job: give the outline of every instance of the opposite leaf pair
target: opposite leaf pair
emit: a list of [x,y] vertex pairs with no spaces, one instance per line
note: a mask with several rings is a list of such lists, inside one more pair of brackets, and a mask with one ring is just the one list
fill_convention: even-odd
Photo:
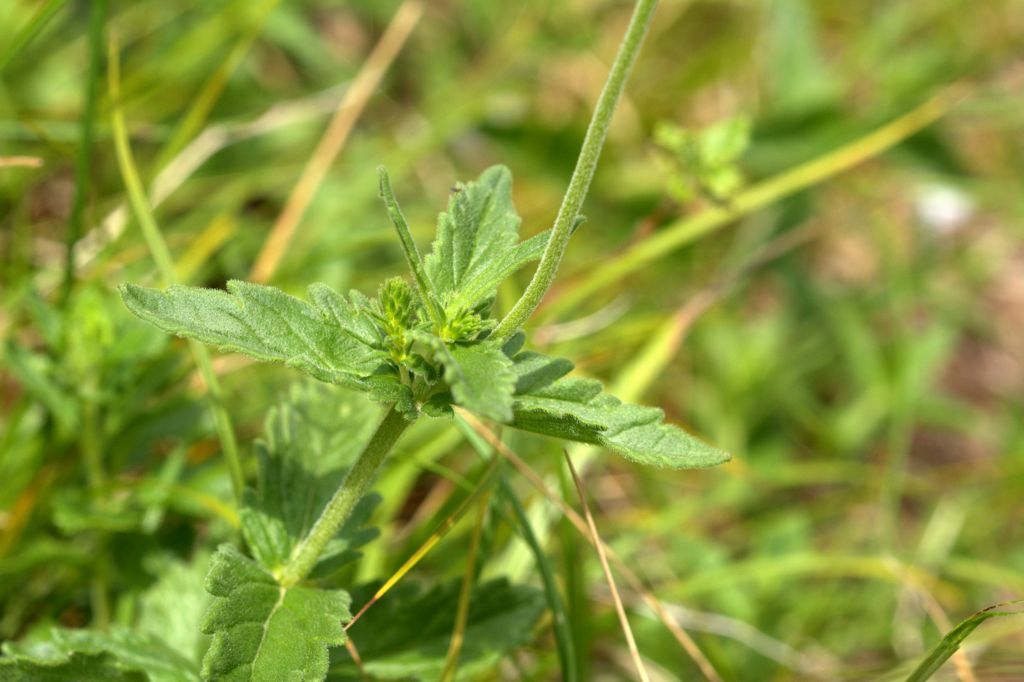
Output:
[[458,186],[438,221],[437,238],[430,253],[422,262],[388,185],[386,175],[382,175],[382,193],[403,244],[416,287],[414,291],[400,279],[384,284],[376,301],[354,291],[346,297],[319,283],[309,287],[309,303],[274,288],[232,280],[227,291],[180,287],[159,291],[128,284],[122,286],[123,300],[132,311],[161,329],[264,360],[293,366],[323,381],[363,391],[379,402],[392,403],[411,419],[423,411],[433,416],[448,413],[452,404],[510,426],[565,439],[602,445],[640,463],[683,468],[713,466],[729,457],[663,421],[661,410],[624,404],[604,393],[598,381],[562,377],[573,368],[569,361],[521,352],[522,334],[507,340],[488,339],[490,305],[502,281],[541,254],[547,241],[547,232],[519,243],[519,219],[512,205],[510,172],[499,165],[485,171],[476,182]]

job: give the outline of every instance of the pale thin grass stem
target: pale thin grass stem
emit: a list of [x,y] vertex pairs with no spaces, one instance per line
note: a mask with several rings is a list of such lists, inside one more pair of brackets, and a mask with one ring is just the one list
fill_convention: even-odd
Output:
[[[949,632],[954,625],[934,595],[922,585],[908,582],[903,587],[911,590],[918,598],[923,609],[940,632]],[[966,652],[962,647],[951,655],[950,659],[958,678],[962,682],[977,682],[977,678]],[[898,576],[903,579],[902,572]]]
[[487,492],[497,470],[498,458],[494,458],[488,467],[484,475],[474,490],[459,506],[452,514],[448,516],[434,532],[376,592],[367,603],[363,605],[350,621],[344,626],[346,631],[352,627],[365,613],[372,606],[392,588],[440,542],[472,506],[474,502]]
[[364,666],[361,657],[355,644],[351,638],[346,638],[345,642],[345,646],[354,663],[361,674],[364,674]]
[[31,168],[38,168],[43,166],[43,159],[38,157],[28,156],[8,156],[4,157],[0,157],[0,168],[18,167]]
[[440,679],[441,682],[451,682],[454,678],[457,670],[459,657],[464,640],[467,623],[475,572],[476,561],[485,518],[490,499],[490,489],[488,486],[485,493],[480,497],[477,521],[474,526],[470,541],[457,609],[455,625],[446,658],[445,666]]
[[[127,127],[121,101],[119,53],[116,40],[112,37],[109,43],[108,84],[111,103],[111,125],[119,167],[131,206],[140,225],[143,237],[165,284],[174,284],[176,277],[175,266],[169,250],[157,224],[141,181],[130,149]],[[190,340],[189,345],[195,362],[205,383],[218,435],[224,455],[235,499],[240,502],[244,486],[244,476],[234,430],[224,402],[220,384],[213,370],[208,351],[201,343]]]
[[605,551],[605,546],[599,535],[592,513],[586,499],[586,493],[567,450],[564,456],[578,493],[592,541],[598,555],[611,595],[629,651],[635,665],[639,679],[645,682],[649,682],[649,678],[638,648],[613,575],[611,571]]
[[383,77],[404,45],[423,13],[424,7],[422,0],[405,0],[398,10],[339,104],[333,117],[302,172],[272,230],[256,259],[250,274],[251,281],[265,282],[271,279],[292,240],[302,218],[335,159],[341,150],[370,97],[377,89]]
[[[721,678],[710,662],[686,631],[674,620],[659,599],[644,585],[644,581],[620,559],[610,546],[604,545],[603,549],[611,562],[631,587],[657,615],[660,620],[700,669],[705,678],[713,682],[722,682]],[[456,412],[503,457],[511,463],[528,482],[559,509],[588,542],[595,542],[589,531],[586,522],[579,514],[548,486],[542,478],[534,471],[492,431],[472,414],[456,406]]]

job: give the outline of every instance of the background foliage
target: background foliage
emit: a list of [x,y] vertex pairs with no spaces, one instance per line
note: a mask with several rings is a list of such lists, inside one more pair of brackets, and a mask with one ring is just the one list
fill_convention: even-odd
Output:
[[[1014,0],[664,0],[623,102],[559,282],[533,324],[535,341],[550,355],[576,358],[578,370],[653,405],[736,456],[717,470],[666,473],[610,457],[587,460],[586,485],[603,537],[652,587],[726,680],[900,678],[953,623],[993,602],[1024,597],[1024,315],[1022,54],[1024,6]],[[112,633],[90,658],[98,679],[137,679],[136,673],[112,668],[106,652],[130,635],[169,643],[168,680],[201,658],[202,581],[213,548],[239,525],[213,424],[187,346],[133,319],[115,293],[119,282],[160,282],[129,211],[111,140],[111,103],[103,77],[93,115],[95,148],[87,184],[74,175],[89,51],[87,2],[0,1],[0,446],[0,640],[23,640],[15,654],[56,624],[65,640],[87,623]],[[300,296],[312,281],[368,292],[404,266],[378,199],[376,165],[388,165],[416,237],[425,244],[454,184],[497,162],[511,167],[524,238],[549,227],[630,7],[607,0],[502,3],[466,0],[431,4],[377,90],[287,248],[272,283]],[[104,28],[121,45],[121,101],[145,185],[169,189],[156,212],[181,282],[213,286],[247,276],[331,112],[399,5],[395,2],[110,1]],[[391,575],[481,479],[480,458],[453,424],[424,420],[408,433],[376,486],[383,500],[371,516],[382,533],[340,570],[340,584],[368,583]],[[537,603],[518,583],[539,583],[533,556],[501,513],[486,520],[478,560],[480,603],[496,600],[510,609],[498,626],[470,612],[463,672],[467,678],[556,679],[560,665],[548,620],[529,628]],[[598,564],[585,540],[558,520],[541,535],[564,593],[582,679],[628,679],[631,667]],[[953,85],[958,88],[939,120],[850,170],[779,197],[758,211],[743,211],[743,192],[792,168],[831,155]],[[219,355],[215,360],[252,480],[265,417],[300,380],[294,371]],[[373,673],[398,665],[432,680],[452,624],[438,623],[420,650],[399,627],[382,643],[360,632],[400,619],[385,596],[350,633]],[[460,522],[395,589],[428,613],[463,575],[473,526]],[[640,649],[658,679],[694,679],[698,668],[635,594],[623,589]],[[978,679],[1011,679],[1022,672],[1020,619],[987,622],[966,643]],[[507,441],[540,475],[562,476],[564,498],[578,503],[554,443],[518,433]],[[660,238],[685,218],[736,207],[740,215],[675,247]],[[74,289],[63,296],[64,255],[76,188],[85,198]],[[511,488],[543,531],[546,508],[532,488],[510,473]],[[520,623],[515,655],[493,656],[492,631]],[[529,275],[499,292],[499,307],[511,305]],[[209,156],[193,170],[174,164],[190,152]],[[343,653],[330,663],[338,679],[353,672]],[[648,259],[626,269],[630,254],[647,248]],[[353,594],[353,611],[373,591]]]

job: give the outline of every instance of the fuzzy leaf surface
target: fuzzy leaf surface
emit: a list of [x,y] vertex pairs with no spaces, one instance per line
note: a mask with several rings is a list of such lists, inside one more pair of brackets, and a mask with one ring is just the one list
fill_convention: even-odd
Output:
[[664,413],[661,409],[624,403],[604,391],[601,383],[596,380],[576,377],[560,378],[572,368],[572,363],[530,352],[516,354],[513,368],[517,378],[511,425],[520,429],[573,441],[601,445],[637,463],[674,468],[697,468],[714,466],[729,460],[728,454],[701,441],[675,426],[664,423]]
[[[294,548],[312,527],[370,437],[379,418],[379,409],[358,394],[311,383],[296,385],[289,400],[271,411],[266,421],[265,439],[257,443],[256,449],[259,462],[259,479],[256,492],[251,491],[241,512],[242,532],[254,556],[263,566],[272,571],[286,563]],[[379,501],[379,495],[370,495],[362,499],[351,516],[321,556],[320,570],[334,570],[358,556],[356,549],[376,537],[377,530],[363,527]]]
[[206,582],[207,589],[215,598],[203,623],[203,632],[212,635],[212,640],[203,662],[202,679],[223,682],[305,682],[323,680],[328,670],[328,647],[342,645],[346,638],[343,623],[350,619],[348,594],[340,590],[325,590],[302,586],[286,588],[278,584],[271,574],[230,545],[223,545],[213,558]]
[[136,315],[165,331],[214,345],[224,350],[239,352],[263,361],[280,363],[297,368],[322,381],[363,388],[362,379],[378,368],[385,359],[384,352],[370,345],[369,326],[356,309],[338,294],[329,295],[323,285],[313,287],[311,293],[318,306],[293,297],[276,288],[238,281],[230,281],[227,291],[194,287],[172,286],[163,291],[125,284],[120,289],[125,304]]
[[477,180],[464,185],[460,184],[450,198],[447,210],[439,215],[436,241],[423,264],[436,294],[447,307],[462,306],[471,309],[493,297],[500,283],[527,263],[540,257],[548,239],[548,232],[542,233],[524,242],[519,242],[519,226],[521,221],[514,208],[511,195],[512,179],[510,170],[503,166],[493,166],[483,172]]
[[512,418],[513,392],[515,387],[516,377],[512,370],[512,362],[497,345],[485,342],[472,345],[453,345],[439,358],[445,367],[445,379],[451,388],[455,403],[485,417],[501,422],[509,422]]
[[[359,651],[366,672],[377,679],[437,680],[443,670],[457,609],[460,581],[455,581],[424,591],[414,583],[401,583],[351,627],[350,634]],[[539,591],[526,586],[512,585],[502,579],[476,585],[471,595],[464,642],[459,659],[459,679],[480,676],[491,668],[508,652],[531,641],[531,630],[545,610],[545,599]],[[331,669],[342,674],[344,679],[358,679],[357,670],[344,650],[338,650],[338,659],[343,659]],[[369,599],[379,585],[367,585],[357,591],[356,604]]]

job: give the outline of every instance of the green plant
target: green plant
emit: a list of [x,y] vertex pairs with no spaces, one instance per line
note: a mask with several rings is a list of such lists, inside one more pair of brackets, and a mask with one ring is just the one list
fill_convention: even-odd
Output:
[[743,176],[736,163],[749,144],[751,131],[750,121],[745,115],[721,120],[701,130],[689,130],[668,122],[663,122],[655,129],[655,140],[667,158],[668,192],[677,200],[685,203],[701,197],[716,203],[725,203],[743,187]]
[[[457,186],[439,220],[432,251],[422,259],[383,168],[379,172],[380,194],[399,238],[412,277],[387,279],[372,298],[355,291],[343,295],[320,283],[310,286],[306,302],[274,288],[240,281],[229,282],[226,291],[172,285],[163,291],[126,284],[120,288],[124,304],[139,317],[166,332],[300,370],[316,379],[351,391],[340,403],[317,393],[296,398],[268,417],[266,441],[259,448],[259,486],[244,493],[239,511],[240,530],[251,557],[232,544],[222,545],[211,560],[204,587],[212,598],[200,629],[211,638],[202,663],[203,680],[321,680],[328,674],[330,649],[345,644],[352,600],[348,591],[324,586],[320,580],[335,574],[374,533],[362,527],[377,498],[368,492],[377,472],[405,430],[420,417],[450,418],[457,407],[504,425],[565,440],[600,445],[637,463],[676,468],[711,467],[729,456],[665,422],[662,410],[619,402],[596,380],[569,376],[573,363],[525,349],[522,328],[551,286],[586,196],[614,110],[653,14],[655,0],[640,0],[602,93],[553,229],[521,242],[508,168],[489,167],[476,181]],[[195,679],[193,660],[161,641],[157,632],[114,628],[105,632],[58,630],[9,648],[1,668],[7,679]],[[538,599],[533,590],[486,582],[474,590],[471,610],[460,613],[461,628],[469,633],[464,659],[487,664],[492,653],[518,644],[538,617]],[[407,632],[380,619],[364,623],[386,651],[413,642],[419,651],[432,636],[445,648],[450,623]],[[148,241],[169,281],[174,271],[156,227],[142,205],[143,194],[121,134],[118,138],[122,165]],[[539,258],[538,270],[521,298],[501,321],[491,316],[498,287],[512,274]],[[455,595],[440,593],[395,595],[404,615],[446,613]],[[333,448],[318,446],[308,411],[319,407],[336,419]],[[426,662],[365,668],[381,676],[434,674],[436,665],[428,655]],[[474,636],[474,618],[502,615],[510,625],[496,636],[492,625]],[[242,474],[231,451],[228,462],[237,488]],[[112,59],[112,92],[117,92],[116,59]],[[115,110],[115,125],[124,128]]]

